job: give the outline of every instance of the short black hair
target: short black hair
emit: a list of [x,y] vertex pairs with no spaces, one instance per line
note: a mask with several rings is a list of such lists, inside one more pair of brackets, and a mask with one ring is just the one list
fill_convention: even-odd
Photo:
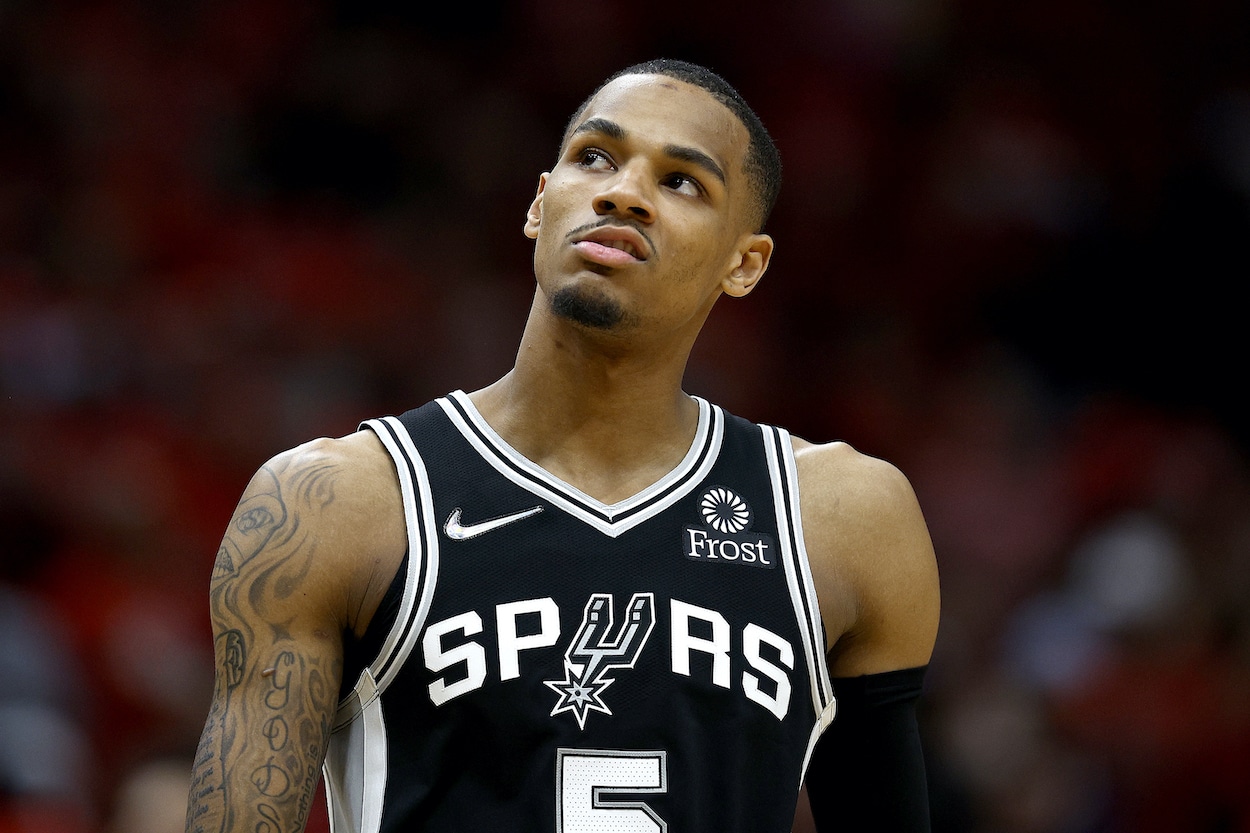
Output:
[[594,97],[606,86],[617,79],[629,75],[662,75],[694,85],[704,90],[734,113],[748,131],[749,143],[744,161],[744,171],[751,187],[758,228],[762,229],[776,202],[781,186],[781,158],[775,143],[758,116],[737,90],[718,74],[705,66],[677,59],[657,58],[629,66],[614,73],[605,80],[582,102],[567,123],[562,144],[566,141]]

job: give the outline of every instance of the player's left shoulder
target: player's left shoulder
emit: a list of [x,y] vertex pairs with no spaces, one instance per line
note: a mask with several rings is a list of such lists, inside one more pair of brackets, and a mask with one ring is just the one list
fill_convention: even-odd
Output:
[[809,533],[819,533],[826,524],[835,524],[840,535],[851,533],[860,536],[893,535],[911,530],[923,520],[914,490],[904,473],[892,463],[863,453],[844,442],[817,444],[798,438],[792,438],[800,492],[803,500],[805,527],[809,508],[816,528],[807,529]]
[[813,494],[827,507],[877,515],[919,509],[910,481],[896,465],[857,450],[848,443],[812,443],[797,437],[792,437],[795,464],[799,471],[799,487],[805,494]]
[[900,469],[888,461],[862,453],[845,442],[815,444],[796,438],[794,444],[804,538],[830,640],[846,637],[844,648],[855,642],[859,651],[851,664],[871,671],[923,663],[931,650],[938,616],[938,582],[936,558],[922,510],[911,483]]

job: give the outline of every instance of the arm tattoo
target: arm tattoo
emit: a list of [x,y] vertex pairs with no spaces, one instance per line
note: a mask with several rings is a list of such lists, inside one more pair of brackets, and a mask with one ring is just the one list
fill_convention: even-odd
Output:
[[341,672],[341,653],[331,640],[299,642],[290,635],[291,615],[283,619],[284,604],[303,589],[314,563],[318,542],[299,521],[333,503],[336,468],[324,462],[305,466],[289,463],[278,471],[267,466],[257,475],[234,514],[216,559],[210,594],[210,610],[214,626],[217,676],[212,703],[194,763],[186,826],[187,833],[291,833],[302,829],[307,820],[328,738]]

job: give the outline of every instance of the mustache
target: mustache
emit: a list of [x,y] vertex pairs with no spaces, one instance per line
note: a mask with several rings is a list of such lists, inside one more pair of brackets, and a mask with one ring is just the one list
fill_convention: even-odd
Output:
[[627,226],[636,231],[646,242],[652,255],[656,255],[656,247],[644,227],[636,221],[628,219],[620,219],[612,217],[606,217],[600,220],[582,225],[570,231],[566,236],[566,240],[581,236],[596,229],[611,226]]

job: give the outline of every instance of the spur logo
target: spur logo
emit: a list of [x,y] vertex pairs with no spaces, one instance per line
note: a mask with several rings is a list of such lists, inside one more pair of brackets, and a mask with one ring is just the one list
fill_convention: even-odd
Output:
[[699,513],[704,526],[686,526],[683,533],[684,554],[689,559],[698,561],[735,563],[768,569],[776,567],[776,548],[773,538],[767,534],[748,531],[753,524],[753,513],[745,500],[730,489],[715,485],[703,492],[698,501]]
[[632,669],[655,625],[655,609],[653,593],[634,593],[628,605],[625,620],[613,635],[613,600],[611,594],[592,594],[584,610],[581,624],[564,656],[564,680],[548,680],[543,683],[559,695],[558,702],[551,712],[551,717],[567,711],[572,713],[583,730],[590,710],[613,714],[599,695],[614,681],[613,670]]

